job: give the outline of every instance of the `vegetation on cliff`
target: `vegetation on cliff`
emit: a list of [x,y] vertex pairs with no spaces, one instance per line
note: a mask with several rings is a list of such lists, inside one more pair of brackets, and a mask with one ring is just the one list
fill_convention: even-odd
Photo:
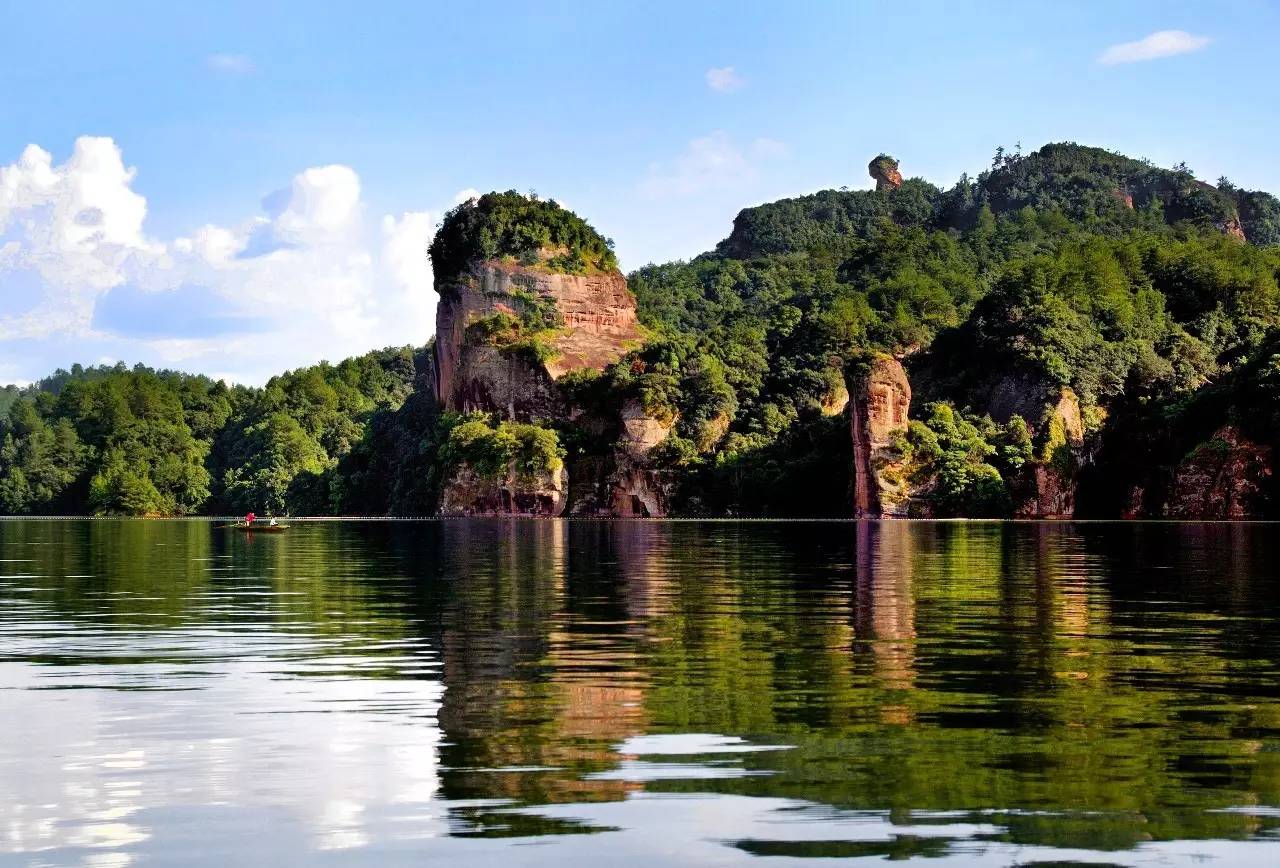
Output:
[[1020,469],[1033,458],[1034,451],[1031,433],[1024,419],[1016,414],[1003,427],[986,418],[978,419],[966,418],[946,402],[935,402],[924,407],[923,419],[912,421],[906,431],[894,437],[893,451],[897,453],[896,469],[890,471],[891,481],[896,475],[905,486],[927,490],[933,513],[942,517],[960,516],[986,518],[1006,516],[1011,511],[1012,503],[1006,480],[1012,480]]
[[447,467],[456,467],[466,463],[481,479],[498,480],[513,475],[518,480],[529,480],[557,472],[563,467],[564,451],[555,432],[539,425],[501,421],[496,423],[482,413],[456,422],[452,427],[441,455],[441,463]]
[[564,325],[563,317],[554,304],[532,292],[521,288],[513,288],[506,299],[514,308],[514,313],[499,311],[473,320],[466,328],[465,338],[470,344],[494,346],[506,354],[523,357],[535,363],[542,364],[556,357],[558,353],[552,342]]
[[[870,348],[906,356],[919,397],[932,405],[908,436],[916,471],[932,480],[924,494],[936,514],[1003,514],[1019,466],[998,460],[1015,418],[1026,427],[1042,464],[1051,433],[1046,410],[1062,387],[1074,389],[1094,430],[1141,407],[1194,395],[1245,363],[1280,323],[1277,289],[1280,259],[1265,220],[1245,221],[1248,244],[1229,230],[1251,202],[1273,203],[1270,195],[1199,183],[1182,167],[1167,171],[1094,148],[1055,144],[1027,157],[998,153],[991,169],[946,191],[909,179],[895,190],[831,191],[745,210],[717,251],[688,262],[646,267],[631,275],[642,321],[669,342],[685,344],[722,362],[736,407],[725,437],[692,461],[684,455],[686,498],[711,511],[793,512],[793,491],[805,490],[808,514],[847,514],[847,484],[814,485],[815,479],[848,482],[849,453],[832,432],[841,424],[824,413],[845,362]],[[1000,390],[1019,392],[1021,417],[997,405]],[[955,454],[965,459],[940,461],[926,431]],[[677,388],[666,400],[677,405],[688,398]]]

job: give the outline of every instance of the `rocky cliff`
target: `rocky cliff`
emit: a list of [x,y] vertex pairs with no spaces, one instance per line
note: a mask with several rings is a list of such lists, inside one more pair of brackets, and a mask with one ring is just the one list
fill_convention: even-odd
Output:
[[509,258],[477,261],[440,284],[434,357],[434,390],[443,409],[463,413],[483,413],[509,421],[599,429],[596,433],[616,444],[611,455],[574,456],[567,468],[529,480],[512,474],[501,480],[484,480],[465,465],[456,468],[444,487],[440,509],[447,514],[484,513],[532,513],[557,516],[569,508],[577,515],[658,516],[667,514],[664,474],[650,467],[647,453],[664,439],[672,427],[646,415],[635,401],[625,403],[615,417],[600,407],[577,407],[556,382],[568,373],[603,370],[642,342],[643,332],[637,322],[634,298],[618,270],[587,269],[587,273],[563,273],[550,265],[563,250],[540,250],[535,264],[520,264]]
[[[1162,419],[1181,419],[1187,397],[1209,394],[1279,320],[1272,240],[1280,240],[1280,204],[1260,194],[1197,182],[1185,166],[1167,170],[1100,150],[1061,144],[1026,155],[998,152],[991,169],[948,190],[902,176],[896,160],[882,153],[867,165],[877,190],[830,190],[744,210],[713,255],[640,269],[626,282],[618,271],[611,241],[554,203],[513,193],[487,195],[448,214],[430,250],[440,293],[433,389],[445,410],[486,414],[498,448],[506,431],[534,427],[566,465],[566,478],[484,488],[460,469],[449,502],[467,510],[531,508],[584,515],[659,516],[671,513],[1062,518],[1119,514],[1129,490],[1140,484],[1141,515],[1245,514],[1275,486],[1261,486],[1271,459],[1245,440],[1271,444],[1267,426],[1215,410],[1177,438],[1155,436]],[[1195,488],[1215,473],[1226,474],[1221,501],[1196,498]],[[1245,433],[1233,440],[1229,432],[1184,461],[1188,448],[1229,422]],[[472,462],[493,478],[506,460]],[[1114,448],[1132,429],[1144,438],[1126,450]],[[438,479],[457,469],[448,450]],[[633,288],[648,328],[638,326]]]
[[1157,479],[1132,487],[1124,513],[1125,518],[1153,518],[1223,520],[1262,518],[1266,513],[1268,489],[1273,485],[1273,448],[1248,439],[1235,425],[1225,425],[1186,454],[1164,480]]
[[868,167],[869,173],[876,181],[876,191],[884,191],[896,189],[902,185],[903,181],[898,162],[888,155],[882,154],[872,160]]
[[559,516],[565,511],[568,494],[568,473],[564,466],[531,476],[518,473],[514,467],[509,468],[506,476],[496,479],[486,478],[464,463],[456,468],[444,485],[441,496],[440,511],[443,515],[455,516],[470,515],[537,515],[547,517]]
[[1059,389],[1056,401],[1041,413],[1036,433],[1041,445],[1038,460],[1027,463],[1012,482],[1013,510],[1016,518],[1072,518],[1075,514],[1080,469],[1085,460],[1085,431],[1078,397],[1069,389]]
[[891,446],[894,435],[906,431],[911,399],[911,387],[904,368],[897,359],[884,355],[879,355],[854,367],[849,374],[847,386],[851,436],[853,447],[853,514],[857,518],[907,515],[910,507],[910,494],[905,481],[894,471],[898,456]]
[[[461,412],[492,412],[517,421],[560,419],[567,411],[553,383],[566,373],[583,369],[602,370],[640,342],[642,335],[636,319],[635,302],[622,275],[617,271],[580,275],[553,272],[545,268],[495,260],[477,262],[439,288],[440,300],[437,308],[435,353],[436,393],[445,409]],[[503,345],[484,327],[505,317],[517,324],[515,339]]]
[[576,462],[571,476],[572,502],[570,509],[573,514],[641,518],[668,516],[671,494],[678,476],[673,470],[657,467],[650,453],[666,440],[673,428],[674,420],[663,421],[646,413],[638,401],[631,399],[624,402],[616,418],[605,422],[615,445],[608,455],[585,458]]

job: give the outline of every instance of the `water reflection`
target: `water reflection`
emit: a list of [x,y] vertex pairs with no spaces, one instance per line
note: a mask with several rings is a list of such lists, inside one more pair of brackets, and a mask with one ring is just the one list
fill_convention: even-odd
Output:
[[1191,864],[1206,854],[1230,864],[1271,864],[1280,854],[1280,695],[1276,547],[1269,526],[1032,524],[537,522],[482,521],[300,525],[283,537],[224,535],[200,522],[0,522],[0,864],[127,864],[131,861],[410,863],[431,855],[451,863],[598,864],[792,864],[803,858],[927,859],[948,864]]

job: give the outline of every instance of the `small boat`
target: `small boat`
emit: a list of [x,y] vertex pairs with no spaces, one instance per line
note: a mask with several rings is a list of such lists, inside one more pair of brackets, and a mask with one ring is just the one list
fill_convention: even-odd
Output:
[[256,522],[251,525],[241,522],[221,526],[222,529],[229,529],[243,532],[264,533],[284,533],[289,527],[289,525],[283,524],[270,524],[266,522]]

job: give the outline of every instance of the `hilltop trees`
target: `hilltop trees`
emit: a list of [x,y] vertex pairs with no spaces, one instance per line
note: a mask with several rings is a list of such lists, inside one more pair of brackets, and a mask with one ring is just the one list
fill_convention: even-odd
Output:
[[[460,204],[448,212],[428,249],[437,281],[441,282],[458,274],[473,261],[511,257],[526,265],[542,262],[550,270],[577,273],[593,270],[611,271],[618,268],[612,242],[602,236],[581,218],[552,201],[508,191],[504,193],[490,193]],[[544,250],[552,255],[544,261],[539,257]]]

